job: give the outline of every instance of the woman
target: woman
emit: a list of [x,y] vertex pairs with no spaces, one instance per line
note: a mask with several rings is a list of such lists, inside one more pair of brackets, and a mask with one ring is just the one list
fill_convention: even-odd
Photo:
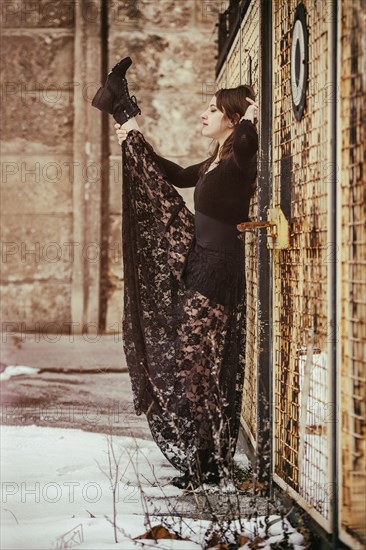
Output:
[[[134,116],[141,113],[135,99],[129,96],[125,74],[132,61],[126,57],[110,71],[105,86],[98,91],[93,101],[94,106],[113,115],[117,122],[115,126],[123,157],[123,216],[124,312],[123,325],[125,354],[131,378],[136,414],[145,413],[154,439],[170,462],[184,474],[171,482],[179,487],[197,486],[203,482],[216,483],[229,475],[238,435],[244,373],[245,321],[245,291],[244,246],[235,225],[247,220],[257,172],[258,135],[254,124],[257,112],[253,89],[248,85],[216,92],[202,116],[202,136],[217,140],[214,152],[203,162],[184,168],[158,155],[144,137]],[[194,187],[195,215],[190,212],[175,187]]]

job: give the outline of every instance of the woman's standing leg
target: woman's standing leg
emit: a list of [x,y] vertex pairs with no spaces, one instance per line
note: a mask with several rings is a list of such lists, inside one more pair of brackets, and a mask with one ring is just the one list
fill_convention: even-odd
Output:
[[177,353],[177,385],[176,406],[179,413],[184,415],[184,402],[189,410],[194,426],[195,440],[191,442],[195,446],[197,462],[195,468],[195,473],[200,478],[210,474],[216,477],[223,473],[221,469],[226,459],[225,452],[228,433],[227,419],[225,413],[226,401],[220,386],[220,370],[224,352],[224,347],[228,314],[223,305],[214,303],[210,299],[196,291],[189,291],[184,299],[182,322],[178,330]]

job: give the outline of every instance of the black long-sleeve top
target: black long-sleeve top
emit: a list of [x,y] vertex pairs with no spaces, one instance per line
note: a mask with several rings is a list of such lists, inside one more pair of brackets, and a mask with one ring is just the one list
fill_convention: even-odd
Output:
[[233,153],[226,159],[221,161],[217,166],[200,177],[199,170],[207,159],[200,163],[183,168],[177,164],[154,153],[172,184],[179,188],[195,187],[194,196],[196,231],[199,243],[211,245],[217,243],[226,249],[232,243],[234,247],[238,244],[236,225],[248,220],[249,207],[252,194],[252,186],[257,174],[257,164],[258,134],[255,126],[251,121],[244,119],[234,128],[233,145]]
[[[235,224],[245,221],[247,214],[247,208],[252,194],[251,185],[255,179],[257,171],[257,163],[258,137],[256,127],[251,121],[244,119],[234,128],[233,153],[228,159],[222,160],[217,167],[209,171],[205,176],[205,185],[201,187],[199,191],[194,193],[194,201],[195,209],[224,223]],[[183,168],[177,164],[163,157],[156,155],[173,185],[179,188],[195,187],[199,179],[199,169],[206,161]]]

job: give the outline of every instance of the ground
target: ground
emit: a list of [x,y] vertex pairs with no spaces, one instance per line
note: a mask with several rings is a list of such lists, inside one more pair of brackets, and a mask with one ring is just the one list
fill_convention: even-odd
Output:
[[[75,546],[82,548],[141,548],[132,538],[145,533],[155,524],[171,525],[185,540],[160,540],[153,548],[201,548],[205,533],[212,523],[213,514],[222,519],[232,510],[234,517],[243,518],[238,531],[252,539],[264,529],[264,514],[274,522],[265,538],[272,534],[278,541],[283,535],[283,527],[290,529],[292,541],[300,544],[303,537],[274,514],[275,508],[266,498],[257,495],[231,492],[229,486],[204,494],[187,494],[171,485],[169,481],[177,472],[165,458],[153,441],[144,415],[136,416],[132,402],[132,394],[120,335],[103,336],[92,343],[87,336],[62,336],[55,341],[28,334],[23,337],[3,335],[1,395],[2,399],[2,549],[63,548]],[[116,497],[118,544],[114,543],[112,493],[108,472],[108,433],[113,433],[112,442],[116,455],[121,458]],[[235,458],[243,469],[248,468],[248,459],[239,446]],[[145,543],[151,546],[152,540],[146,538]]]

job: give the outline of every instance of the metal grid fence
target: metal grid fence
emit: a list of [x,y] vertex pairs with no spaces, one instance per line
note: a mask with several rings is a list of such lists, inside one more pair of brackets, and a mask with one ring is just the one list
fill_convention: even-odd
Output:
[[329,158],[328,119],[328,105],[325,95],[329,81],[328,40],[326,13],[318,3],[308,13],[307,27],[312,30],[309,45],[309,80],[312,84],[307,91],[307,108],[302,119],[296,122],[292,109],[291,91],[290,56],[292,22],[297,2],[291,2],[276,2],[273,11],[273,77],[273,140],[273,206],[281,207],[290,223],[290,248],[274,253],[274,291],[273,295],[274,313],[274,382],[274,472],[276,481],[309,507],[316,519],[326,527],[329,523],[330,480],[329,473],[329,434],[325,412],[329,403],[328,314],[327,286],[328,282],[328,193],[329,183],[326,172]]
[[[247,306],[246,368],[243,399],[242,416],[242,422],[249,436],[253,442],[257,442],[257,364],[256,359],[258,355],[257,348],[257,306],[258,256],[257,252],[258,236],[256,232],[246,232],[245,236],[246,248],[246,272]],[[239,34],[240,50],[241,83],[251,84],[257,94],[259,87],[259,76],[258,53],[260,46],[259,40],[260,34],[260,1],[256,0],[251,5],[241,25]],[[251,207],[249,214],[250,219],[254,220],[258,219],[257,210],[257,199],[255,195],[252,200]]]
[[341,504],[340,525],[344,536],[351,535],[366,544],[365,508],[366,488],[366,279],[365,275],[366,265],[366,161],[365,154],[366,132],[365,128],[366,112],[365,106],[366,86],[366,51],[365,4],[360,0],[356,0],[343,6],[341,21],[341,60],[342,74],[339,105],[341,122],[340,148],[341,176],[342,201],[341,206],[342,219],[341,234],[341,273],[342,283],[341,320],[342,333],[341,348],[341,378],[340,382],[341,406],[339,422],[341,445]]
[[[364,1],[338,3],[338,60],[339,82],[336,97],[329,73],[333,55],[329,45],[333,14],[330,2],[306,2],[307,27],[310,31],[309,38],[308,84],[305,114],[299,122],[292,113],[290,66],[291,29],[298,0],[277,0],[272,4],[273,20],[273,94],[273,175],[272,207],[280,207],[289,221],[291,246],[285,250],[273,250],[273,404],[273,473],[275,481],[286,490],[327,530],[331,530],[331,507],[334,502],[334,491],[338,491],[340,538],[353,548],[362,548],[366,541],[365,513],[366,483],[366,225],[366,160],[364,146],[366,142],[365,84],[366,64],[366,17]],[[246,232],[247,318],[246,365],[242,415],[242,423],[256,448],[258,415],[260,410],[257,400],[257,314],[259,305],[257,299],[257,233]],[[218,79],[219,86],[234,86],[248,81],[249,56],[254,89],[258,90],[260,47],[260,0],[255,0],[250,6]],[[329,192],[334,169],[338,173],[337,206],[340,221],[338,228],[339,255],[334,256],[329,236],[332,216]],[[331,167],[330,103],[339,98],[338,137],[339,165]],[[331,327],[330,275],[333,262],[339,262],[337,284],[340,305],[339,326]],[[338,484],[332,484],[331,457],[335,450],[331,426],[336,413],[338,422],[340,459]],[[336,381],[331,378],[330,354],[335,338],[338,346],[337,359],[339,368]],[[339,388],[340,410],[335,410],[330,391],[336,382]],[[250,219],[257,220],[257,201],[253,200]]]

